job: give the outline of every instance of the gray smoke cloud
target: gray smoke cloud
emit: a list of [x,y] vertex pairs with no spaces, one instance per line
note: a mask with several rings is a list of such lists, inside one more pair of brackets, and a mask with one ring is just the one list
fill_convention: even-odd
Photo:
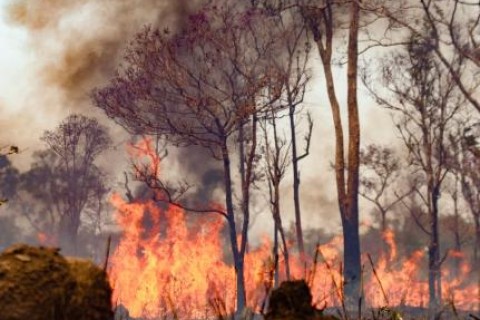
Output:
[[125,47],[136,32],[146,25],[151,25],[174,30],[179,27],[190,12],[200,5],[201,1],[180,1],[120,0],[113,1],[97,0],[40,0],[36,1],[20,0],[12,0],[3,6],[3,21],[7,26],[25,34],[25,47],[20,50],[28,52],[24,57],[15,57],[26,61],[23,65],[25,69],[16,73],[22,75],[16,84],[11,83],[8,91],[17,90],[22,93],[11,99],[0,99],[0,124],[2,128],[0,140],[3,144],[17,144],[24,151],[15,163],[24,169],[28,167],[32,152],[42,147],[39,138],[45,130],[54,128],[63,118],[72,113],[80,113],[96,117],[110,128],[111,133],[120,141],[128,139],[123,130],[107,119],[100,110],[92,106],[89,95],[92,89],[107,82],[114,74],[122,60]]
[[128,41],[142,26],[149,24],[174,29],[180,25],[197,2],[181,0],[177,1],[121,0],[113,1],[91,0],[72,0],[68,1],[54,0],[46,0],[32,1],[25,0],[12,2],[8,8],[8,17],[10,22],[26,28],[31,36],[31,44],[39,64],[37,68],[37,75],[40,83],[53,89],[58,89],[70,103],[73,108],[85,108],[83,103],[87,97],[91,88],[112,76],[122,56],[123,49]]

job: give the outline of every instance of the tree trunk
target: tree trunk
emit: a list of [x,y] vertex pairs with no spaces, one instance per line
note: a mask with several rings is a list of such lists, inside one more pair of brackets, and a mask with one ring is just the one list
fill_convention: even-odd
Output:
[[480,265],[480,251],[479,253],[480,247],[480,212],[477,212],[477,213],[474,219],[475,225],[475,236],[474,255],[474,267],[478,269],[479,269]]
[[[358,1],[352,1],[348,45],[347,81],[348,125],[348,167],[345,166],[345,155],[344,136],[339,102],[335,90],[335,83],[332,70],[332,59],[334,26],[331,1],[327,1],[320,15],[305,11],[305,17],[313,34],[323,65],[328,96],[332,112],[335,135],[335,172],[338,204],[342,222],[344,245],[344,279],[345,283],[344,290],[346,300],[349,309],[356,310],[360,295],[360,283],[361,271],[358,206],[360,128],[358,111],[357,92],[358,46],[359,16],[360,9]],[[346,181],[345,177],[346,170],[348,177]],[[320,23],[325,24],[320,27]]]
[[439,188],[438,186],[429,187],[432,206],[431,211],[430,223],[431,227],[430,229],[429,258],[429,307],[431,311],[436,312],[441,304],[441,269],[439,235],[438,210]]
[[240,254],[238,246],[233,201],[233,194],[231,174],[231,165],[227,146],[226,137],[224,143],[222,150],[222,154],[224,169],[225,198],[225,202],[227,211],[227,221],[229,229],[229,233],[230,241],[233,257],[236,276],[236,287],[237,291],[236,300],[236,312],[242,312],[246,305],[245,285],[244,276],[244,255]]
[[301,218],[300,200],[299,193],[300,181],[298,165],[298,160],[296,140],[296,136],[294,106],[289,106],[290,129],[291,133],[292,153],[293,180],[293,191],[295,220],[295,224],[297,243],[298,250],[302,263],[305,263],[305,253],[303,237],[303,232]]
[[[277,182],[274,186],[274,218],[275,222],[276,230],[280,235],[283,247],[283,252],[285,270],[286,280],[289,281],[290,279],[290,270],[289,259],[288,248],[284,230],[280,213],[280,202],[279,185]],[[278,248],[277,251],[278,253]]]
[[[452,196],[452,199],[454,203],[454,238],[455,250],[458,254],[462,252],[462,246],[460,232],[460,215],[458,205],[458,178],[457,176],[455,186],[455,190]],[[457,255],[455,258],[454,275],[456,279],[460,274],[460,268],[462,257]]]
[[348,93],[347,94],[349,139],[347,173],[348,171],[347,184],[347,190],[345,210],[345,215],[342,219],[344,235],[344,264],[345,294],[348,305],[355,311],[358,305],[360,296],[361,268],[359,225],[358,195],[359,185],[360,143],[360,127],[357,96],[358,42],[359,20],[360,7],[358,1],[353,1],[351,5],[351,15],[348,45],[347,80]]
[[361,268],[359,225],[358,216],[356,217],[342,218],[342,224],[344,236],[344,268],[343,272],[344,280],[344,290],[346,307],[347,305],[350,310],[355,310],[358,306],[361,290],[360,286]]
[[279,264],[278,243],[278,223],[275,219],[274,222],[274,241],[273,246],[274,266],[274,289],[278,288],[279,284],[279,273],[280,275],[279,268]]
[[69,215],[65,214],[61,216],[59,226],[59,232],[58,239],[64,255],[73,256],[77,255],[77,245],[78,225],[73,221]]

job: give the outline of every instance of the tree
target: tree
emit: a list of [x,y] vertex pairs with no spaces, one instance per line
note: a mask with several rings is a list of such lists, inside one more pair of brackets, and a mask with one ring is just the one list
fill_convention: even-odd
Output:
[[357,90],[358,50],[358,41],[360,14],[360,1],[349,1],[348,40],[346,53],[347,61],[347,106],[348,122],[347,145],[345,145],[340,104],[336,90],[336,82],[333,75],[333,64],[332,59],[334,48],[334,35],[337,25],[335,20],[337,12],[343,10],[342,4],[338,4],[332,0],[322,1],[322,7],[304,5],[301,9],[304,18],[309,28],[317,47],[323,67],[327,92],[332,112],[335,134],[335,170],[338,204],[341,218],[344,241],[344,265],[343,272],[345,285],[344,290],[347,302],[350,307],[357,308],[360,295],[361,264],[360,255],[359,216],[358,203],[360,152],[360,123],[358,111]]
[[360,195],[373,204],[380,213],[381,220],[381,231],[384,232],[387,230],[387,213],[397,204],[411,192],[411,189],[401,194],[394,193],[395,199],[388,200],[388,189],[392,188],[392,184],[397,183],[401,173],[400,161],[392,148],[371,144],[366,147],[366,149],[361,150],[360,159],[363,174],[360,180],[361,187],[360,190]]
[[[280,185],[285,175],[286,170],[289,164],[289,153],[291,145],[280,135],[276,115],[267,111],[262,126],[265,141],[264,148],[266,172],[267,172],[267,181],[269,193],[269,200],[274,223],[274,236],[273,249],[275,273],[275,287],[279,286],[279,260],[278,249],[279,245],[278,236],[280,234],[281,243],[285,266],[286,279],[290,281],[289,251],[282,219],[280,203]],[[269,123],[273,132],[269,132]]]
[[290,130],[291,146],[291,157],[293,180],[293,192],[295,223],[295,228],[297,248],[304,263],[305,261],[305,256],[300,199],[300,178],[299,163],[309,155],[310,144],[312,135],[313,126],[313,122],[310,114],[307,115],[308,125],[306,134],[304,135],[305,145],[304,149],[301,153],[298,140],[297,142],[298,126],[298,117],[304,98],[305,90],[310,78],[307,68],[310,56],[311,45],[307,37],[308,28],[304,20],[298,16],[298,11],[292,10],[297,4],[286,1],[273,1],[266,0],[262,1],[252,1],[253,6],[262,7],[269,11],[274,13],[280,17],[280,26],[286,35],[281,40],[281,45],[283,52],[279,59],[275,52],[272,52],[272,59],[278,60],[277,66],[282,74],[289,79],[285,84],[284,96],[283,99],[288,107],[288,114]]
[[[76,254],[78,249],[77,236],[82,220],[82,214],[87,206],[106,194],[105,177],[103,171],[95,163],[96,158],[109,147],[111,141],[106,129],[97,122],[97,120],[80,115],[70,115],[53,131],[46,131],[41,139],[47,144],[48,148],[34,154],[35,159],[30,170],[23,175],[22,180],[23,187],[33,198],[41,201],[44,205],[44,213],[48,215],[47,224],[55,234],[67,254]],[[40,220],[47,218],[43,216]]]
[[452,169],[459,184],[462,195],[469,209],[473,219],[475,228],[475,235],[473,259],[476,266],[480,265],[480,177],[479,173],[480,163],[480,158],[470,149],[476,145],[476,138],[470,135],[464,136],[458,133],[467,129],[462,125],[458,124],[457,135],[450,135],[450,141],[455,142],[454,149],[452,147],[453,157]]
[[0,206],[8,201],[11,197],[15,195],[16,189],[18,185],[19,173],[17,169],[12,166],[11,162],[7,156],[19,153],[19,148],[13,145],[6,147],[0,147],[0,178],[2,182],[0,186]]
[[[138,33],[127,49],[125,60],[126,65],[108,85],[93,92],[93,99],[96,106],[102,109],[113,119],[133,134],[157,135],[165,138],[169,144],[182,147],[201,146],[209,150],[213,160],[222,160],[225,197],[222,210],[215,207],[193,208],[186,206],[183,201],[188,188],[172,188],[157,176],[148,178],[149,186],[157,191],[157,200],[172,203],[190,211],[219,213],[226,219],[229,230],[229,237],[236,273],[237,295],[237,312],[245,308],[244,267],[244,257],[247,245],[249,217],[249,190],[255,177],[254,167],[255,163],[258,116],[268,108],[283,109],[283,105],[279,103],[285,80],[270,59],[272,52],[278,52],[278,41],[282,35],[273,16],[261,9],[246,9],[239,4],[234,5],[214,3],[191,15],[181,30],[173,34],[167,30],[159,30],[148,27]],[[241,227],[237,228],[232,161],[233,150],[237,143],[240,155]],[[239,245],[236,237],[241,234]]]
[[[380,3],[373,11],[381,17],[387,17],[390,21],[389,34],[396,33],[401,29],[430,42],[432,53],[450,75],[452,80],[455,84],[470,106],[480,112],[480,98],[474,93],[480,84],[477,77],[480,64],[479,46],[480,16],[480,7],[476,1],[464,0],[443,1],[421,0],[414,5],[409,0],[393,1],[393,5],[387,2]],[[459,72],[458,64],[462,66],[462,72]],[[393,45],[391,41],[387,41],[388,45]],[[457,58],[452,60],[452,55]]]
[[[441,301],[441,265],[442,261],[440,247],[439,220],[439,199],[441,195],[442,185],[450,170],[448,149],[451,126],[465,100],[458,92],[450,73],[445,68],[435,57],[435,50],[432,46],[432,40],[426,36],[419,37],[415,34],[410,34],[405,51],[394,54],[391,59],[386,59],[382,66],[382,83],[387,84],[386,89],[392,94],[392,98],[385,98],[370,86],[370,92],[376,97],[378,102],[398,113],[396,126],[409,153],[409,165],[418,171],[424,184],[418,184],[414,190],[417,196],[422,200],[428,220],[428,227],[422,227],[422,223],[418,224],[429,237],[428,252],[429,286],[429,304],[433,311],[437,309]],[[456,64],[457,72],[461,75],[461,64]]]
[[14,197],[19,184],[19,180],[20,174],[18,170],[12,164],[9,158],[5,155],[0,155],[0,205],[6,202],[10,199]]
[[[310,45],[306,38],[306,25],[304,19],[298,19],[293,11],[287,10],[279,14],[287,17],[280,19],[280,25],[286,36],[282,38],[282,46],[284,53],[278,64],[281,73],[285,75],[289,80],[285,82],[284,99],[288,108],[291,143],[291,157],[293,180],[293,191],[295,222],[296,238],[299,255],[304,260],[305,250],[303,236],[302,219],[300,201],[300,178],[299,163],[309,155],[310,144],[312,135],[313,126],[313,122],[309,113],[307,116],[308,123],[307,132],[304,137],[305,145],[303,152],[300,153],[297,139],[298,125],[297,120],[299,109],[304,99],[305,90],[310,78],[307,72],[307,68],[310,54]],[[293,21],[293,23],[289,23],[285,21]]]

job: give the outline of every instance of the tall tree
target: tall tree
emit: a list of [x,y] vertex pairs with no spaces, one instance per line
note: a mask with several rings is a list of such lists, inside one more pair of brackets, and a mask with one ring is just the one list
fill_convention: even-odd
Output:
[[17,188],[19,184],[20,173],[12,164],[9,158],[5,155],[0,155],[0,205],[6,202],[15,196]]
[[[223,210],[210,207],[193,209],[186,206],[178,194],[157,176],[149,180],[149,185],[158,191],[158,200],[169,202],[193,211],[221,213],[225,218],[229,229],[229,239],[235,267],[237,290],[236,308],[239,312],[245,307],[244,258],[248,240],[249,208],[249,189],[255,176],[254,170],[258,116],[268,108],[281,109],[285,107],[279,102],[284,87],[285,79],[270,58],[272,52],[278,52],[278,42],[282,35],[274,16],[261,9],[247,9],[240,4],[218,3],[214,2],[190,16],[183,28],[172,34],[167,30],[147,28],[137,34],[128,47],[125,59],[126,65],[106,87],[95,90],[93,96],[95,104],[131,133],[163,136],[169,144],[183,147],[200,146],[209,150],[213,160],[222,160],[225,198]],[[234,196],[235,184],[232,164],[235,145],[239,146],[240,156],[241,227],[237,228],[236,211]],[[176,189],[185,196],[185,189]]]
[[[431,39],[426,36],[419,37],[415,34],[410,34],[404,52],[399,52],[393,55],[392,59],[384,61],[382,68],[383,72],[382,83],[387,84],[386,89],[392,93],[392,98],[383,98],[375,89],[369,89],[381,104],[397,112],[398,116],[396,126],[409,153],[410,165],[421,173],[424,184],[416,187],[415,192],[423,202],[424,207],[428,217],[428,227],[423,229],[428,235],[429,303],[432,310],[436,310],[441,302],[441,260],[439,225],[439,200],[443,183],[450,169],[448,151],[449,141],[448,137],[453,121],[464,101],[463,97],[459,95],[451,75],[435,57],[435,51]],[[461,74],[461,65],[457,64],[457,72]]]
[[393,198],[389,198],[389,190],[393,189],[392,186],[400,177],[401,173],[400,160],[396,155],[393,148],[372,144],[361,150],[360,156],[363,174],[361,179],[360,195],[373,204],[380,214],[381,230],[384,233],[387,229],[387,214],[390,210],[407,196],[412,191],[410,190],[400,193],[394,192]]
[[[441,1],[427,0],[421,0],[414,4],[408,0],[403,0],[392,2],[379,2],[374,10],[380,17],[387,17],[390,21],[390,31],[386,34],[398,34],[398,30],[407,31],[430,42],[432,53],[450,75],[452,80],[455,84],[470,106],[480,112],[480,99],[475,93],[480,83],[477,77],[480,64],[480,40],[479,36],[480,26],[480,7],[476,1],[464,0]],[[384,44],[392,46],[392,38]],[[463,66],[463,71],[459,73],[458,64]],[[452,54],[456,58],[452,60]]]
[[357,96],[358,43],[360,12],[360,1],[352,1],[348,3],[348,41],[346,50],[347,62],[347,102],[348,128],[346,141],[342,122],[341,107],[336,89],[337,85],[333,73],[333,66],[334,36],[337,26],[336,13],[345,9],[344,4],[339,4],[332,0],[322,1],[322,6],[302,6],[303,16],[309,26],[318,50],[323,67],[327,93],[332,111],[335,134],[335,172],[338,204],[341,218],[344,241],[344,290],[347,303],[352,307],[356,307],[360,297],[361,262],[360,257],[359,217],[358,203],[360,152],[360,125]]
[[463,125],[459,123],[456,135],[450,135],[450,140],[455,143],[454,148],[452,148],[453,168],[456,177],[459,181],[461,193],[469,209],[473,219],[475,228],[475,237],[473,255],[473,259],[476,267],[480,265],[480,176],[479,172],[480,164],[480,159],[475,151],[477,136],[470,134],[469,125],[465,126],[465,121]]
[[282,219],[280,203],[280,185],[285,175],[285,172],[289,164],[289,153],[291,146],[281,135],[278,126],[278,121],[275,114],[270,114],[267,112],[265,116],[265,120],[262,125],[265,142],[264,148],[266,172],[267,172],[267,180],[271,210],[274,222],[274,238],[273,249],[275,273],[275,281],[274,286],[277,287],[279,283],[279,257],[278,252],[279,244],[278,235],[280,235],[285,266],[285,271],[286,279],[290,280],[289,250],[286,239],[285,231]]
[[19,171],[13,167],[11,162],[8,157],[10,155],[19,153],[19,148],[16,146],[8,146],[6,147],[0,147],[0,178],[2,182],[0,186],[0,206],[8,201],[15,193],[18,185],[19,179]]
[[[53,131],[46,131],[41,139],[48,145],[47,149],[36,153],[34,162],[31,169],[22,176],[22,187],[31,194],[34,198],[43,202],[50,219],[50,225],[55,231],[59,241],[67,254],[76,254],[78,245],[77,240],[78,232],[81,225],[82,214],[86,206],[92,201],[96,201],[100,195],[104,195],[106,190],[103,171],[95,164],[96,158],[109,147],[111,141],[106,129],[97,122],[97,120],[80,115],[70,115]],[[41,180],[42,187],[37,186]]]
[[277,59],[277,66],[280,72],[285,75],[286,80],[283,100],[288,107],[288,113],[290,130],[291,146],[291,157],[293,180],[293,192],[295,223],[296,240],[299,253],[303,260],[305,253],[303,235],[302,220],[300,200],[300,174],[299,165],[301,161],[307,157],[309,153],[313,124],[310,114],[307,115],[308,124],[304,139],[305,146],[300,146],[297,136],[298,134],[298,117],[304,98],[305,90],[310,78],[308,71],[308,66],[310,54],[310,45],[306,38],[307,27],[303,19],[299,19],[292,10],[278,10],[280,26],[286,35],[282,39],[281,46],[283,50],[283,54]]

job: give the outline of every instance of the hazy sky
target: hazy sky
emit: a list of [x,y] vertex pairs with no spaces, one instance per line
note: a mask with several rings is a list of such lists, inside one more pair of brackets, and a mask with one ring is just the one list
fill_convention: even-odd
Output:
[[[105,82],[116,67],[119,53],[130,35],[147,22],[175,23],[172,16],[185,14],[180,5],[173,6],[167,1],[153,5],[150,0],[105,1],[93,0],[0,0],[0,145],[17,144],[24,152],[15,158],[15,163],[24,169],[28,168],[31,152],[43,146],[39,139],[44,130],[53,129],[63,117],[72,112],[80,112],[97,116],[102,121],[109,124],[115,136],[122,136],[122,130],[106,120],[99,110],[93,107],[88,98],[88,92],[95,86]],[[333,131],[331,115],[322,80],[323,75],[318,62],[317,53],[313,51],[314,80],[306,99],[306,107],[312,111],[315,123],[311,156],[301,163],[302,205],[310,225],[321,225],[339,230],[338,212],[336,206],[333,171],[328,168],[333,159]],[[377,142],[391,142],[395,135],[388,114],[374,106],[371,100],[362,93],[359,98],[363,131],[362,145]],[[283,203],[286,212],[293,212],[290,196]],[[291,191],[289,174],[283,187],[285,194]],[[344,79],[346,71],[341,68],[336,71],[336,79]],[[341,102],[345,102],[342,92],[346,88],[341,85],[337,88]],[[107,163],[112,163],[111,159],[106,159]]]

